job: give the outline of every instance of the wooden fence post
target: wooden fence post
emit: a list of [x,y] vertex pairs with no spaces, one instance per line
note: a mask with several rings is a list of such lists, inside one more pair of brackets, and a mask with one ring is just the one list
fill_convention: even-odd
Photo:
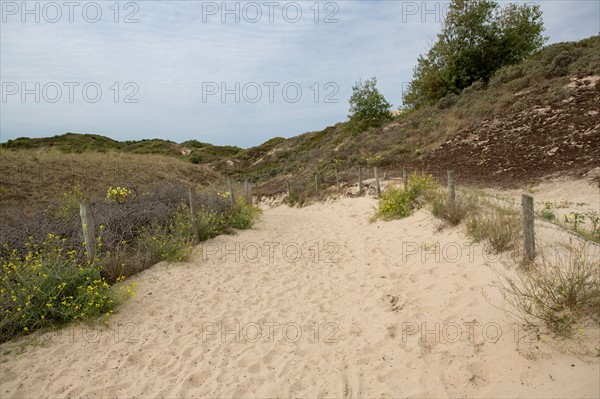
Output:
[[340,191],[340,184],[338,170],[336,165],[334,168],[335,172],[336,182],[336,184],[338,192]]
[[385,181],[387,177],[387,171],[384,171],[384,174],[382,180]]
[[403,166],[402,173],[403,185],[405,189],[408,187],[408,175],[406,170]]
[[361,195],[362,195],[363,189],[362,168],[360,165],[358,168],[358,183],[359,185],[358,190],[358,194]]
[[448,194],[448,203],[454,203],[455,199],[455,180],[453,175],[453,171],[448,170],[447,173]]
[[235,207],[235,201],[233,189],[231,182],[231,180],[228,176],[227,181],[228,189],[229,193],[230,201],[232,207]]
[[200,234],[196,218],[194,199],[195,195],[194,194],[194,189],[190,186],[188,191],[189,201],[189,207],[191,220],[195,243],[198,244],[200,241]]
[[318,177],[319,177],[317,173],[315,173],[315,188],[318,193],[319,189],[319,181]]
[[292,196],[292,185],[291,187],[290,182],[291,181],[287,180],[286,179],[285,184],[288,190],[288,198],[291,198]]
[[534,223],[534,212],[533,197],[526,194],[522,194],[522,214],[523,232],[525,256],[525,261],[530,262],[534,260],[535,256],[535,246]]
[[247,203],[251,204],[252,203],[251,190],[251,186],[247,178],[244,181],[244,195]]
[[381,193],[380,182],[379,180],[377,167],[374,167],[374,173],[376,185],[376,189],[377,197],[379,197]]
[[84,200],[85,201],[80,202],[80,215],[82,224],[83,236],[87,253],[88,258],[91,262],[94,260],[96,247],[94,232],[94,224],[90,206],[89,202]]

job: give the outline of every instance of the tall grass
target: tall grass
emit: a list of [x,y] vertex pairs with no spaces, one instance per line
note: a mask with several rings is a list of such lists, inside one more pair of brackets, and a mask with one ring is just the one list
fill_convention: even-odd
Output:
[[478,196],[474,193],[459,194],[453,202],[449,202],[446,198],[446,191],[438,189],[432,201],[432,214],[443,221],[444,225],[456,226],[461,223],[465,223],[467,235],[476,242],[485,242],[490,250],[496,253],[500,253],[515,248],[522,233],[522,227],[520,214],[518,210],[496,204]]
[[522,234],[522,227],[520,214],[518,210],[489,203],[473,212],[468,212],[466,222],[467,234],[476,242],[486,241],[490,248],[493,252],[500,253],[514,248]]
[[474,195],[457,195],[455,201],[450,202],[447,198],[447,194],[445,190],[438,189],[431,203],[431,211],[434,216],[442,220],[446,225],[453,226],[457,226],[470,214],[474,214],[480,211],[480,206],[478,198]]
[[[525,269],[518,270],[516,277],[509,277],[506,272],[494,270],[499,278],[495,283],[510,308],[509,310],[529,326],[541,324],[557,336],[566,337],[573,335],[576,325],[590,321],[600,324],[600,263],[595,257],[590,257],[587,244],[571,244],[564,244],[550,255],[547,251],[540,251],[536,260]],[[438,191],[437,197],[432,201],[432,213],[450,225],[457,225],[464,221],[467,233],[475,242],[486,242],[492,251],[498,253],[512,249],[516,247],[522,235],[522,227],[520,213],[517,209],[501,206],[474,195],[459,195],[454,203],[448,203],[442,191]]]

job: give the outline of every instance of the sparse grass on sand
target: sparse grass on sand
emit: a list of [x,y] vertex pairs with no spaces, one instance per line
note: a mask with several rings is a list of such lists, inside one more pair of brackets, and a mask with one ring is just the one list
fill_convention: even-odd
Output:
[[516,277],[509,277],[506,272],[495,270],[498,278],[495,283],[509,307],[509,311],[528,326],[537,326],[541,324],[556,336],[569,337],[573,335],[577,327],[589,322],[600,325],[600,262],[588,254],[589,244],[579,243],[564,244],[552,251],[540,251],[536,261],[525,269],[517,271]]
[[[493,268],[498,278],[495,282],[508,306],[507,310],[518,318],[527,327],[537,328],[542,325],[555,335],[561,337],[571,337],[577,326],[591,321],[600,325],[600,264],[596,257],[590,256],[588,243],[583,242],[562,244],[552,252],[547,249],[540,250],[535,261],[520,268],[512,274]],[[522,226],[519,210],[506,206],[501,206],[482,195],[471,192],[459,195],[453,204],[446,200],[444,190],[438,189],[437,195],[432,202],[432,213],[448,225],[455,226],[464,221],[467,234],[476,242],[486,241],[488,250],[499,253],[516,248],[522,235]],[[544,206],[538,216],[547,221],[555,222],[556,218],[550,207]]]

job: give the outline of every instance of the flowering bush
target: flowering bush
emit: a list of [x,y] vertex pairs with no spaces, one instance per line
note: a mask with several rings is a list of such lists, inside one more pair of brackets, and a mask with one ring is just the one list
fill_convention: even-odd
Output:
[[28,243],[29,252],[22,258],[14,250],[11,256],[1,261],[0,272],[0,311],[2,315],[0,323],[0,342],[41,327],[53,326],[75,320],[79,320],[101,315],[110,315],[116,303],[128,295],[134,296],[135,283],[123,287],[123,296],[113,290],[100,274],[100,269],[95,262],[81,262],[78,258],[76,250],[67,251],[64,247],[65,240],[50,233],[41,245]]
[[227,191],[222,193],[218,192],[217,195],[218,197],[223,199],[225,200],[229,198],[231,194],[229,191]]
[[407,187],[402,189],[393,187],[385,191],[379,201],[379,208],[376,216],[386,220],[397,219],[406,217],[412,214],[413,210],[420,207],[424,201],[422,200],[430,197],[437,184],[432,176],[413,172],[409,177]]
[[260,208],[254,206],[248,203],[243,199],[239,199],[237,202],[237,206],[229,211],[227,215],[228,224],[232,227],[238,229],[247,229],[251,228],[255,220],[260,216],[261,212]]
[[122,187],[118,187],[114,188],[110,187],[107,192],[106,200],[107,198],[107,200],[115,202],[119,204],[123,204],[126,200],[126,199],[131,193],[131,191],[126,188]]
[[199,211],[198,209],[196,218],[198,226],[200,241],[204,241],[217,236],[227,231],[227,214],[201,204]]
[[156,223],[149,227],[142,230],[137,239],[137,248],[139,252],[143,253],[150,258],[150,263],[153,263],[164,260],[173,261],[181,261],[185,260],[191,251],[192,235],[192,226],[187,205],[182,204],[177,210],[171,222],[165,226]]

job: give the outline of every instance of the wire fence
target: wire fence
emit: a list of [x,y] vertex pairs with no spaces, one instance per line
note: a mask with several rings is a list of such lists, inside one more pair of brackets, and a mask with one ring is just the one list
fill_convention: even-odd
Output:
[[[149,266],[155,259],[144,257],[136,247],[140,236],[153,237],[157,233],[175,234],[177,217],[185,218],[187,236],[182,239],[193,242],[194,234],[191,223],[188,228],[187,223],[203,215],[224,215],[231,206],[229,199],[234,197],[229,191],[241,191],[239,187],[235,186],[228,190],[223,184],[211,186],[197,192],[182,184],[161,185],[146,190],[128,193],[126,197],[116,201],[104,198],[97,198],[90,200],[74,197],[66,198],[62,201],[38,205],[38,211],[32,213],[25,209],[13,206],[9,209],[4,209],[3,225],[0,231],[0,259],[7,259],[12,256],[25,257],[29,252],[38,250],[48,243],[58,241],[62,251],[76,251],[77,257],[84,261],[94,257],[94,253],[98,249],[104,259],[117,264],[126,259],[131,274]],[[196,210],[194,214],[190,214],[190,208]],[[117,278],[118,274],[106,277]],[[114,266],[106,269],[114,270]]]

